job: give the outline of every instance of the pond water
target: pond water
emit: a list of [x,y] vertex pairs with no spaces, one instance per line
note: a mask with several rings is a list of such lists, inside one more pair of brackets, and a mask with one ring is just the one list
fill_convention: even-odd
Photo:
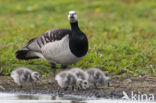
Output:
[[15,93],[17,94],[11,93],[0,93],[0,103],[155,103],[153,102],[145,102],[131,101],[113,100],[109,99],[105,99],[99,98],[101,99],[93,98],[86,98],[78,96],[73,96],[67,95],[69,96],[59,97],[53,96],[49,94],[31,94]]

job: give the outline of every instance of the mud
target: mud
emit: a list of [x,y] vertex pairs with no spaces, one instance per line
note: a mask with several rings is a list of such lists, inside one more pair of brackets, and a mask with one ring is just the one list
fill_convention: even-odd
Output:
[[31,83],[24,86],[22,89],[17,86],[9,76],[0,76],[0,92],[13,92],[13,93],[17,92],[34,94],[39,93],[46,94],[50,94],[55,96],[74,95],[86,97],[106,98],[110,98],[121,99],[123,95],[123,91],[128,92],[126,93],[131,93],[132,91],[138,93],[138,92],[141,93],[151,94],[151,93],[155,95],[156,93],[156,77],[135,77],[120,79],[117,77],[113,78],[113,79],[111,82],[111,83],[110,87],[103,86],[99,86],[99,89],[94,89],[96,88],[92,87],[88,90],[76,90],[76,88],[73,92],[70,88],[66,91],[62,90],[58,90],[58,86],[57,84],[52,77],[53,76],[49,76],[45,79],[42,79],[36,82]]

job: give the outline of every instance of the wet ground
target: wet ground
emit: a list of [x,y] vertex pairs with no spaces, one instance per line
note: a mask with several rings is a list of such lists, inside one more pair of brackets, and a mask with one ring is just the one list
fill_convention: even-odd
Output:
[[117,77],[113,78],[112,82],[111,80],[111,87],[99,86],[99,89],[94,89],[96,88],[92,87],[88,90],[76,90],[76,88],[73,92],[70,88],[66,91],[62,90],[58,91],[58,86],[52,78],[50,75],[49,77],[45,79],[41,79],[41,80],[25,86],[22,89],[17,86],[12,80],[9,76],[0,76],[0,92],[18,93],[37,94],[39,93],[44,94],[51,94],[51,96],[56,96],[63,97],[67,95],[73,95],[86,97],[90,97],[112,99],[121,99],[123,96],[123,91],[125,91],[127,93],[131,93],[131,91],[138,93],[138,92],[141,93],[151,94],[151,93],[155,95],[156,93],[156,77],[132,77],[129,79],[123,78],[125,79],[120,79]]
[[[112,99],[96,98],[88,98],[90,97],[86,98],[77,96],[69,96],[71,95],[61,97],[57,96],[52,96],[49,94],[31,94],[15,93],[0,93],[0,103],[147,103],[147,101],[134,101],[122,100]],[[149,101],[148,101],[148,103],[154,103]]]

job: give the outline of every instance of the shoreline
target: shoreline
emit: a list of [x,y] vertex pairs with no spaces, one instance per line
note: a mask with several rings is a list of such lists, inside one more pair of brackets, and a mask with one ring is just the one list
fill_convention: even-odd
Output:
[[108,99],[121,99],[123,96],[123,91],[125,91],[129,96],[131,92],[137,93],[140,92],[140,93],[153,94],[155,97],[156,95],[156,77],[139,77],[141,78],[132,77],[129,79],[113,79],[111,82],[111,86],[109,87],[104,86],[102,87],[98,87],[101,89],[95,89],[92,87],[88,90],[81,90],[79,91],[75,90],[73,91],[69,89],[66,91],[65,91],[61,89],[59,92],[58,87],[58,86],[53,79],[48,78],[40,80],[31,84],[31,83],[23,87],[22,89],[17,86],[9,76],[0,76],[0,92],[6,93],[17,93],[36,94],[49,94],[53,96],[65,96],[69,95],[87,97],[103,98]]

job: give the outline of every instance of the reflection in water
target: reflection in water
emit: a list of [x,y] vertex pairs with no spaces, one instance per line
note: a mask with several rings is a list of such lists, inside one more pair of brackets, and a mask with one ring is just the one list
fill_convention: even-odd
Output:
[[[75,96],[76,97],[72,96],[63,96],[65,97],[61,96],[61,97],[56,96],[52,96],[49,94],[24,94],[20,93],[22,94],[5,93],[0,93],[0,103],[55,103],[53,102],[58,103],[79,103],[81,101],[86,99],[82,99]],[[82,103],[87,103],[85,102],[84,102]]]
[[52,96],[51,99],[52,100],[56,100],[56,96]]
[[[109,99],[102,99],[88,98],[84,98],[83,96],[83,98],[79,96],[80,97],[76,96],[62,96],[60,97],[56,96],[52,96],[49,94],[18,94],[4,93],[0,93],[0,103],[147,103],[148,102],[143,102],[131,101],[113,100]],[[149,101],[148,103],[151,103]]]
[[28,95],[17,95],[18,100],[39,100],[39,97],[38,96]]

